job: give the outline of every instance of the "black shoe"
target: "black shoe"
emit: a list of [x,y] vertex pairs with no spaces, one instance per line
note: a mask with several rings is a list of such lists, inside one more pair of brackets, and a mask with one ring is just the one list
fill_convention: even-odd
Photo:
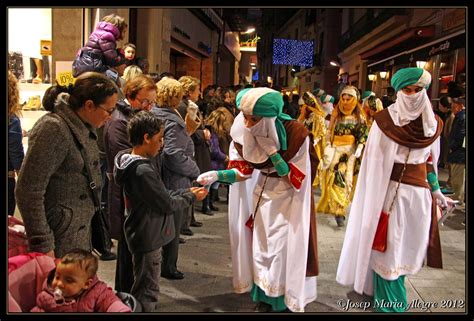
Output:
[[100,260],[105,261],[117,260],[115,259],[117,258],[116,254],[115,254],[111,252],[106,252],[99,256]]
[[203,206],[201,210],[201,211],[203,214],[211,216],[214,215],[214,214],[209,206]]
[[338,216],[335,216],[335,220],[336,220],[338,228],[339,227],[343,227],[344,225],[344,223],[345,217],[340,215],[336,215]]
[[207,195],[202,201],[202,205],[201,212],[206,215],[212,216],[213,214],[210,207],[209,206],[209,197],[211,196]]
[[188,229],[184,230],[181,230],[180,234],[189,236],[193,236],[194,234],[192,230]]
[[215,207],[212,202],[210,202],[209,207],[212,211],[219,211],[219,208]]
[[179,240],[179,244],[183,244],[187,242],[186,241],[185,239],[180,237]]
[[176,280],[183,279],[184,279],[184,274],[181,272],[177,270],[175,271],[170,273],[166,272],[161,272],[161,277],[168,279]]
[[202,222],[194,221],[195,222],[191,222],[190,225],[192,227],[200,227],[204,224]]
[[266,303],[262,302],[258,302],[256,306],[255,307],[254,311],[257,312],[263,312],[263,313],[267,312],[271,312],[272,310],[272,306]]

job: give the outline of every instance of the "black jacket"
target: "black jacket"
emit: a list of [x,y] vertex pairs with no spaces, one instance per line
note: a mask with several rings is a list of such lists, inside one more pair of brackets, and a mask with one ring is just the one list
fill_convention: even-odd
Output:
[[173,212],[191,205],[195,200],[195,196],[187,189],[172,191],[166,189],[154,164],[155,162],[145,158],[130,154],[130,150],[123,150],[115,157],[114,176],[116,182],[123,186],[125,198],[125,215],[124,232],[128,247],[131,252],[146,252],[158,249],[174,239],[176,231],[173,218]]
[[449,138],[449,153],[447,159],[449,163],[460,164],[464,164],[465,162],[466,152],[465,147],[462,147],[465,138],[466,132],[466,119],[465,108],[457,113],[453,122]]

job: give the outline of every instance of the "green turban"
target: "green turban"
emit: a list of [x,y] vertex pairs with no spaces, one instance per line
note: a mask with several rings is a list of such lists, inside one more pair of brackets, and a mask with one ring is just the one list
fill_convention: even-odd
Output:
[[399,91],[405,87],[411,85],[422,87],[428,89],[431,83],[431,76],[429,72],[422,68],[411,67],[409,68],[404,68],[397,71],[393,76],[391,80],[391,84],[395,91]]
[[275,125],[282,151],[283,150],[287,150],[287,142],[286,131],[281,120],[293,120],[290,116],[282,112],[283,104],[283,98],[280,92],[264,87],[258,87],[256,88],[249,88],[239,91],[236,98],[236,102],[237,108],[241,110],[246,115],[253,115],[265,117],[276,117],[275,121]]

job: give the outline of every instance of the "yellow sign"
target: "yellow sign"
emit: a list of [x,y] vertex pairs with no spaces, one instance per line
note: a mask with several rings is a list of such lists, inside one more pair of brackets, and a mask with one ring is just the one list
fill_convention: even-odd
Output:
[[52,41],[48,40],[40,40],[41,49],[40,51],[42,56],[48,56],[52,55]]
[[72,72],[73,71],[66,71],[64,72],[58,73],[56,77],[57,83],[61,86],[67,86],[70,84],[74,84],[74,83],[76,79],[73,77]]
[[250,37],[245,40],[242,40],[241,38],[240,47],[240,51],[256,51],[257,46],[257,42],[261,39],[259,36],[255,35],[255,37]]

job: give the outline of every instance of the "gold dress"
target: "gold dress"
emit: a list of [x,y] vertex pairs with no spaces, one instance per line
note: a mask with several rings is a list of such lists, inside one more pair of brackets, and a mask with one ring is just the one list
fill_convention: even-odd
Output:
[[331,146],[334,152],[328,168],[321,171],[320,181],[322,194],[317,207],[317,211],[320,212],[344,216],[347,208],[352,199],[360,165],[360,158],[355,158],[355,153],[358,146],[366,142],[368,130],[364,120],[359,119],[354,114],[342,117],[336,121],[333,132]]

